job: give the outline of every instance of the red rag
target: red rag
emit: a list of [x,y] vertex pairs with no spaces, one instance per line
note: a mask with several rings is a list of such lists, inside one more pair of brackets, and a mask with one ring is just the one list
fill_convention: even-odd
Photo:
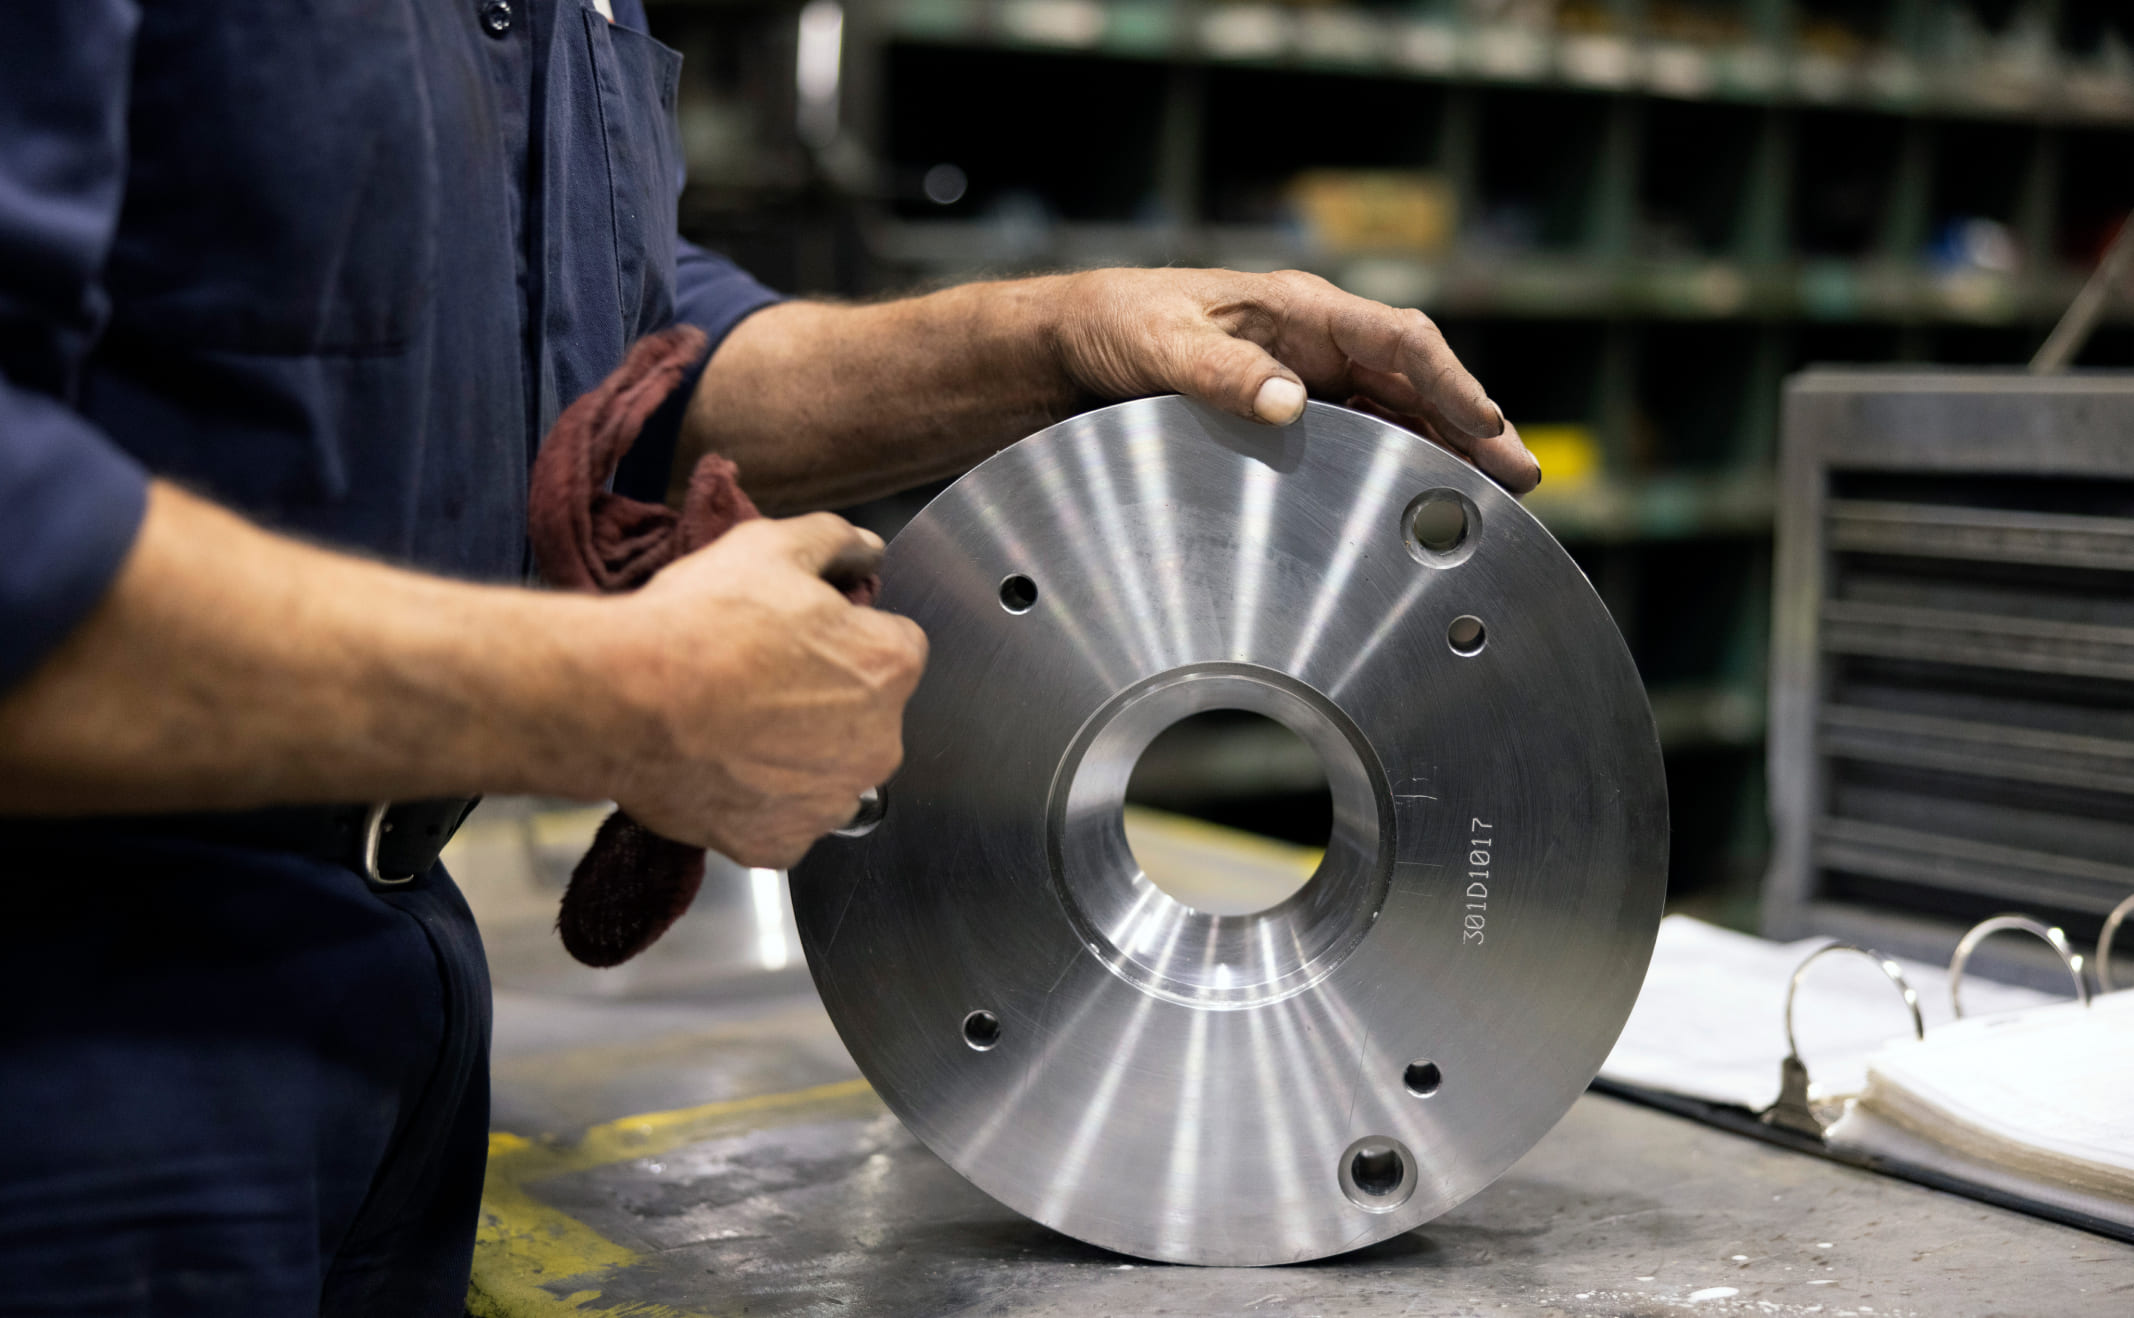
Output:
[[[562,412],[535,459],[529,495],[529,531],[538,567],[550,583],[605,594],[636,589],[667,564],[760,514],[738,483],[738,468],[727,458],[706,453],[692,471],[681,512],[614,493],[606,485],[651,415],[667,402],[707,352],[707,337],[693,326],[677,326],[639,340],[618,369]],[[698,892],[704,873],[704,850],[664,838],[617,810],[602,825],[566,887],[556,927],[568,952],[580,962],[597,967],[617,966],[650,946],[687,910]],[[870,605],[879,593],[878,577],[840,585],[855,604]]]

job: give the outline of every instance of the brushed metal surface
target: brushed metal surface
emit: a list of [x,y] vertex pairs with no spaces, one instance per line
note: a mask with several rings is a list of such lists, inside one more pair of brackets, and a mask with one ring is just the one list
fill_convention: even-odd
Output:
[[[906,717],[906,757],[871,831],[823,840],[792,874],[796,916],[811,970],[843,1040],[886,1104],[938,1155],[1005,1205],[1068,1234],[1130,1255],[1203,1264],[1270,1264],[1322,1257],[1392,1236],[1446,1211],[1490,1183],[1557,1123],[1605,1058],[1639,989],[1662,910],[1668,828],[1660,755],[1643,689],[1609,616],[1572,560],[1512,498],[1449,454],[1377,419],[1315,403],[1295,426],[1274,430],[1168,397],[1121,404],[1063,422],[1002,451],[935,499],[888,548],[881,604],[925,626],[933,658]],[[1327,858],[1311,882],[1277,907],[1240,917],[1202,914],[1166,896],[1137,871],[1120,822],[1126,781],[1141,750],[1168,724],[1207,708],[1246,708],[1288,725],[1324,760],[1336,812]],[[1412,519],[1427,500],[1454,500],[1467,517],[1466,539],[1439,553],[1416,542]]]

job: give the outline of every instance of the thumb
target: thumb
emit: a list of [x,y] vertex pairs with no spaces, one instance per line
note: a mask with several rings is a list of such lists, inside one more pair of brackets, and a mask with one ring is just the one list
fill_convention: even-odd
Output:
[[773,522],[784,542],[783,552],[794,565],[814,576],[843,580],[863,577],[877,570],[885,546],[876,534],[854,526],[834,513],[820,512]]
[[1223,411],[1273,424],[1286,426],[1302,415],[1307,395],[1302,380],[1259,345],[1211,326],[1203,332],[1192,335],[1182,348],[1174,382],[1184,393]]

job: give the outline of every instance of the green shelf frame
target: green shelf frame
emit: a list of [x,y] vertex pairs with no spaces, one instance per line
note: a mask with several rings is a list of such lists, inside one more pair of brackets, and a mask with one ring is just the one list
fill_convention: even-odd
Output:
[[[1673,99],[1843,108],[2076,124],[2134,125],[2134,85],[2102,68],[2062,56],[2032,61],[1955,61],[1888,47],[1848,60],[1755,39],[1720,45],[1610,33],[1558,33],[1341,5],[1297,6],[1255,3],[1151,3],[1146,0],[890,0],[877,11],[887,35],[906,41],[1105,54],[1120,58],[1229,64],[1600,92],[1632,92]],[[1773,15],[1743,30],[1783,25],[1779,5],[1746,6]],[[1640,7],[1627,5],[1624,27],[1636,29]]]
[[[1641,260],[1582,254],[1481,255],[1456,252],[1435,260],[1397,253],[1332,253],[1279,229],[1084,223],[1033,226],[977,220],[902,220],[881,218],[866,226],[869,250],[882,265],[921,279],[945,280],[1030,270],[1195,264],[1246,270],[1302,269],[1375,300],[1449,314],[1561,319],[1619,315],[1643,319],[1924,323],[2026,327],[2056,319],[2085,281],[2082,271],[2059,265],[2027,272],[1945,271],[1895,259],[1798,259],[1763,266],[1726,258]],[[2120,305],[2109,316],[2118,321],[2134,320],[2134,306]]]

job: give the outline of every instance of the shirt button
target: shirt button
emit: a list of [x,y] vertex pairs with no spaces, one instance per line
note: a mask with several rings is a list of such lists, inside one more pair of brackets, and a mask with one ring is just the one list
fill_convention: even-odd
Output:
[[510,0],[485,0],[479,11],[480,21],[484,31],[493,38],[501,38],[507,35],[513,27],[515,15]]

